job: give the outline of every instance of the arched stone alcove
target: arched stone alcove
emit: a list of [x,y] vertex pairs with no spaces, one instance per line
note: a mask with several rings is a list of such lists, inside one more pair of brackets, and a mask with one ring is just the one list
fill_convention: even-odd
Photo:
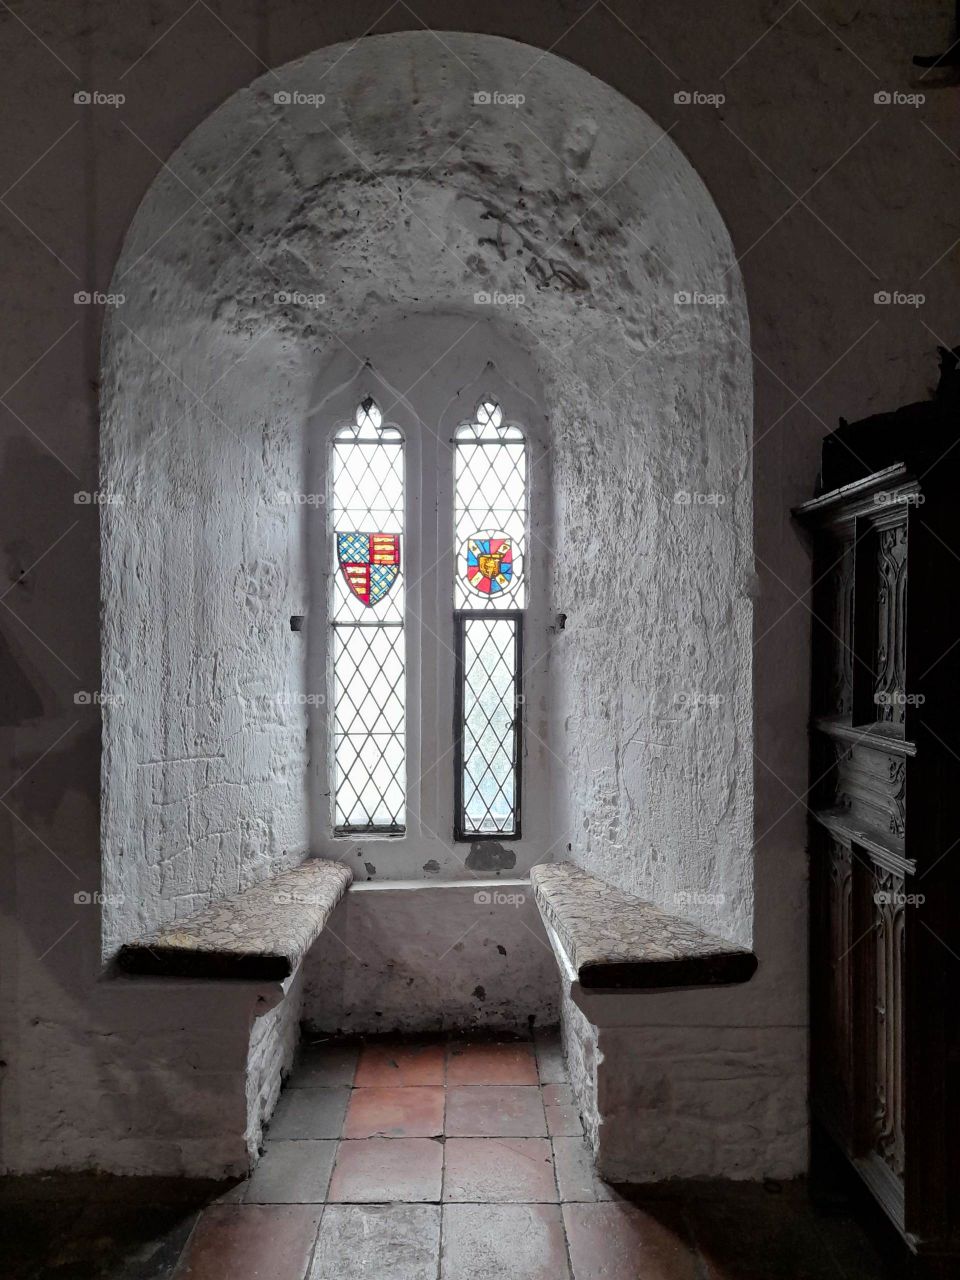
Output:
[[[552,54],[491,36],[413,31],[320,50],[236,93],[188,138],[150,188],[128,233],[111,288],[126,295],[105,329],[102,401],[102,489],[120,500],[103,505],[103,833],[106,955],[121,941],[314,852],[309,816],[303,650],[287,623],[309,603],[304,510],[281,497],[303,487],[304,446],[321,370],[335,350],[361,368],[369,334],[413,317],[452,317],[451,340],[477,320],[523,355],[541,387],[553,478],[552,643],[544,746],[553,762],[550,831],[539,856],[571,856],[623,887],[662,902],[746,942],[752,930],[751,464],[752,393],[746,301],[728,235],[707,189],[659,124],[608,86]],[[429,373],[446,351],[410,351],[409,384]],[[444,874],[468,875],[453,850]],[[416,408],[416,386],[397,387]]]

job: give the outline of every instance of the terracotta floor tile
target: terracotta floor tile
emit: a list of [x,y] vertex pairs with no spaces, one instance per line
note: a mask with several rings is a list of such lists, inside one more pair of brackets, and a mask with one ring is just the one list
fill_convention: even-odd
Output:
[[548,1131],[552,1137],[580,1135],[583,1131],[577,1106],[570,1104],[564,1105],[544,1105]]
[[303,1280],[317,1234],[322,1210],[316,1206],[292,1205],[226,1205],[209,1208],[201,1215],[174,1274],[174,1280]]
[[440,1207],[435,1205],[331,1205],[325,1211],[309,1280],[436,1280],[440,1237]]
[[444,1204],[443,1209],[443,1237],[440,1280],[570,1280],[560,1208],[555,1205],[531,1204],[517,1205],[467,1204]]
[[445,1046],[441,1043],[418,1045],[379,1043],[363,1045],[354,1082],[356,1087],[377,1087],[442,1085],[444,1081]]
[[337,1140],[276,1140],[267,1142],[265,1151],[246,1187],[243,1202],[249,1204],[320,1204],[324,1203],[338,1144]]
[[443,1198],[445,1202],[513,1203],[533,1202],[556,1203],[558,1199],[551,1147],[548,1139],[516,1137],[512,1138],[447,1138],[444,1150]]
[[286,1089],[282,1094],[268,1128],[269,1139],[334,1139],[340,1136],[351,1092],[348,1088],[311,1088]]
[[447,1061],[447,1085],[535,1085],[539,1083],[535,1054],[532,1044],[526,1042],[482,1043],[465,1042],[449,1045]]
[[360,1050],[359,1045],[346,1045],[332,1042],[302,1045],[286,1088],[352,1086]]
[[443,1164],[443,1143],[431,1138],[369,1138],[356,1140],[343,1140],[340,1144],[328,1198],[330,1202],[366,1203],[436,1201],[440,1199]]
[[539,1088],[528,1086],[473,1086],[447,1087],[447,1110],[445,1131],[449,1137],[505,1137],[522,1136],[545,1137],[547,1133],[544,1111]]
[[371,1087],[353,1090],[344,1129],[345,1138],[390,1137],[430,1137],[442,1134],[444,1119],[444,1088],[437,1086],[400,1086],[393,1088]]
[[560,1199],[565,1202],[592,1202],[616,1200],[621,1198],[616,1189],[602,1180],[596,1171],[593,1159],[582,1134],[577,1136],[561,1136],[553,1138],[554,1159]]
[[566,1229],[574,1280],[697,1280],[701,1274],[696,1251],[678,1208],[671,1204],[643,1210],[624,1203],[585,1203],[563,1205],[563,1218]]

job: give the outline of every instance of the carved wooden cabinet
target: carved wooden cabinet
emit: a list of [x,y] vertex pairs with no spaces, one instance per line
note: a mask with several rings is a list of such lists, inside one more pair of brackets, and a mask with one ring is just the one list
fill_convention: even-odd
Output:
[[[795,512],[810,533],[813,553],[813,641],[810,818],[811,1101],[815,1130],[852,1165],[930,1274],[960,1276],[960,733],[960,447],[944,456],[940,431],[899,438],[884,414],[888,452],[903,459],[869,474],[846,454],[858,452],[856,430],[845,423],[824,448],[824,481],[844,480]],[[833,466],[843,434],[843,466]],[[956,414],[949,425],[958,440]]]

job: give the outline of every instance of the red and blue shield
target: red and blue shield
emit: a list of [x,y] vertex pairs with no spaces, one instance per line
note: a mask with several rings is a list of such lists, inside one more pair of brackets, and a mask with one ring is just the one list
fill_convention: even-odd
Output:
[[354,596],[366,607],[374,606],[387,596],[397,580],[400,568],[400,534],[355,532],[337,533],[338,561],[345,580]]
[[514,585],[514,562],[512,540],[501,532],[476,534],[467,540],[465,551],[464,575],[470,588],[481,595],[496,596],[510,591]]

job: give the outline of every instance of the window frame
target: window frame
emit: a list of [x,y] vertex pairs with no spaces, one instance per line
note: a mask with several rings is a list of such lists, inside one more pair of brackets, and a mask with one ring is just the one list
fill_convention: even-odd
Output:
[[[416,421],[385,385],[367,371],[367,375],[340,388],[311,412],[317,423],[309,445],[311,486],[323,501],[306,509],[306,553],[311,564],[312,595],[317,605],[317,625],[308,628],[307,675],[323,695],[319,706],[310,704],[308,712],[312,790],[311,811],[319,825],[319,841],[336,855],[353,845],[363,847],[364,857],[375,858],[379,850],[422,838],[419,783],[422,756],[421,675],[422,606],[419,598],[422,555],[420,519],[422,462],[420,437]],[[339,829],[336,820],[334,592],[336,575],[340,573],[333,513],[334,452],[340,430],[354,425],[356,407],[370,397],[382,414],[382,425],[398,429],[404,454],[403,524],[400,550],[403,582],[405,784],[403,829],[363,828]]]
[[[522,839],[524,720],[523,669],[525,609],[484,609],[478,610],[454,609],[454,670],[455,674],[454,711],[454,841],[462,843],[480,841],[512,841]],[[464,783],[465,693],[466,683],[465,660],[466,623],[471,620],[496,621],[509,620],[514,622],[514,671],[513,766],[514,777],[513,828],[508,831],[477,832],[467,830],[465,824]]]
[[[553,714],[547,694],[553,637],[553,507],[550,435],[544,395],[526,355],[508,335],[476,332],[465,371],[462,346],[431,364],[429,352],[449,347],[449,327],[418,319],[400,343],[391,326],[388,340],[370,339],[370,355],[358,370],[349,352],[337,351],[319,373],[307,416],[306,487],[330,500],[332,479],[328,449],[337,428],[353,423],[356,406],[369,395],[378,403],[385,424],[395,425],[404,437],[406,457],[405,518],[407,791],[405,834],[389,835],[361,832],[333,833],[332,653],[327,611],[332,553],[329,513],[321,504],[301,507],[302,551],[310,595],[304,670],[308,689],[327,692],[327,699],[306,707],[310,841],[317,854],[350,862],[359,878],[375,879],[431,880],[438,875],[455,880],[470,878],[488,864],[522,874],[549,851],[553,825],[550,787],[557,758],[549,746]],[[529,585],[523,629],[522,825],[520,838],[500,836],[504,854],[495,853],[496,839],[456,829],[454,573],[454,437],[459,426],[470,421],[483,400],[493,400],[520,429],[527,448],[527,526],[525,575]],[[427,372],[419,377],[416,397],[399,392],[410,381],[409,362],[412,349],[426,351]],[[471,847],[485,842],[486,855]]]
[[[407,770],[407,637],[406,590],[407,442],[402,431],[394,424],[385,421],[375,397],[369,396],[359,401],[354,418],[362,411],[367,415],[371,406],[375,408],[382,419],[373,431],[394,431],[396,436],[374,440],[351,439],[351,433],[365,430],[358,421],[353,429],[342,423],[331,432],[328,452],[332,501],[329,513],[330,550],[334,557],[327,607],[327,624],[331,632],[332,699],[331,704],[331,824],[334,838],[364,836],[398,837],[406,834],[408,805]],[[355,628],[400,630],[402,646],[401,658],[400,699],[403,709],[403,727],[400,735],[403,763],[403,801],[402,822],[369,824],[358,826],[336,821],[339,802],[337,743],[339,737],[350,738],[350,734],[340,735],[337,730],[338,704],[336,697],[338,644],[336,633]],[[399,538],[399,578],[404,597],[399,618],[371,616],[361,613],[354,617],[337,618],[337,605],[342,569],[339,556],[339,535],[344,531],[335,529],[338,506],[336,491],[337,468],[336,453],[345,443],[398,450],[400,455],[399,475],[402,499]],[[374,736],[368,730],[366,738]],[[367,533],[382,532],[370,529]]]

